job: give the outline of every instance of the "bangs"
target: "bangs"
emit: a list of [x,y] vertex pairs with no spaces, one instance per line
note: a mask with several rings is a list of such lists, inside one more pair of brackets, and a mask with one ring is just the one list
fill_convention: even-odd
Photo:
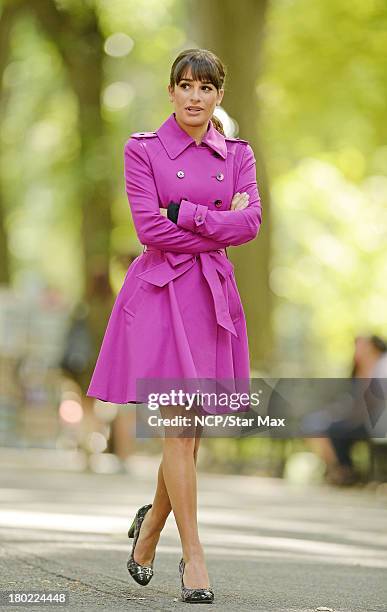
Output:
[[208,56],[190,56],[188,55],[180,60],[176,65],[174,77],[175,84],[178,84],[187,74],[191,67],[192,79],[204,82],[206,81],[211,83],[219,90],[222,86],[222,79],[215,62],[211,60]]

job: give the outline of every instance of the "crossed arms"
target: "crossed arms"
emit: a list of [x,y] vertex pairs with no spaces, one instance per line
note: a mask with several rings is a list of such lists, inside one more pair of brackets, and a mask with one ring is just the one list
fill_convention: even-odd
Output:
[[244,210],[211,211],[208,207],[185,200],[181,200],[177,225],[160,213],[157,191],[149,158],[146,149],[141,140],[131,137],[126,143],[124,152],[125,160],[125,176],[126,190],[136,231],[140,242],[163,250],[194,254],[242,244],[254,239],[257,235],[262,221],[262,209],[256,179],[256,163],[253,151],[249,144],[245,145],[244,152],[237,179],[236,192],[245,192],[249,194],[249,204]]

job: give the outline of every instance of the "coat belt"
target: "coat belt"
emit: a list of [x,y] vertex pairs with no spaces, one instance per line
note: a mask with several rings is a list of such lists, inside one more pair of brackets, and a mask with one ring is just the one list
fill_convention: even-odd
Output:
[[231,333],[237,336],[236,330],[230,315],[229,308],[223,290],[220,278],[221,275],[225,279],[232,274],[234,267],[232,263],[228,258],[224,249],[198,253],[197,255],[186,253],[180,253],[164,251],[151,246],[145,245],[145,251],[149,251],[156,252],[165,257],[163,261],[140,273],[136,274],[136,277],[160,287],[165,286],[167,283],[188,271],[195,263],[197,259],[200,259],[203,274],[209,286],[213,299],[217,323]]

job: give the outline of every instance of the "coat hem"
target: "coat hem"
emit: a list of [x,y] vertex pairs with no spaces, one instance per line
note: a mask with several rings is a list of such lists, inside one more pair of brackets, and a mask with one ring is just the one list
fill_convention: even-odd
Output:
[[120,399],[114,399],[107,395],[101,392],[87,392],[85,397],[89,397],[97,399],[106,402],[120,404],[124,405],[127,404],[143,404],[144,402],[134,400],[130,399],[126,400]]

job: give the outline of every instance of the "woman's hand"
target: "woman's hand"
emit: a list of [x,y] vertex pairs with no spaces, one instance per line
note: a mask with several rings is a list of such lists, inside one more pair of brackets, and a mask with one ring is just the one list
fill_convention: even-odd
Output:
[[246,192],[241,193],[237,192],[233,197],[230,210],[242,210],[248,206],[249,200],[249,194]]

